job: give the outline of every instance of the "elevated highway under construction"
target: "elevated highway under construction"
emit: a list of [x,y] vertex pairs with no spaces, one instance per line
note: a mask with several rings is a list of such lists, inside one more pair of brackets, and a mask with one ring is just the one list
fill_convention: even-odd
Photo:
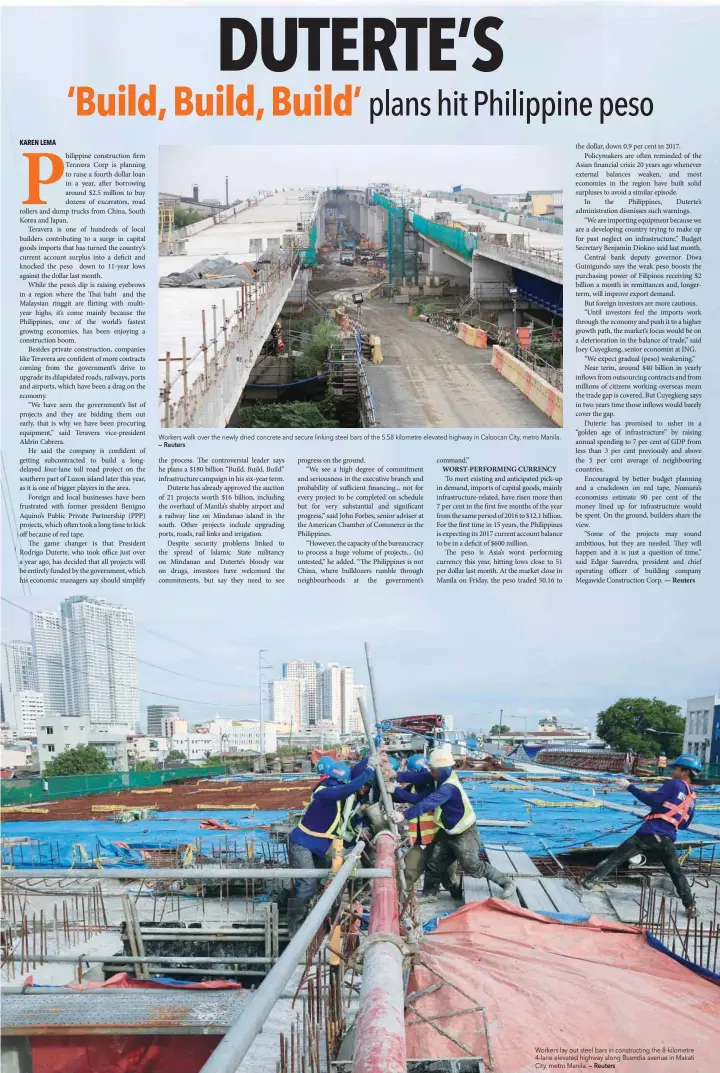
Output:
[[[294,372],[293,337],[281,356],[274,343],[306,317],[320,316],[338,325],[341,339],[311,384],[314,394],[343,395],[358,411],[351,423],[392,427],[545,427],[562,424],[562,297],[562,232],[529,228],[499,213],[490,218],[457,201],[347,187],[323,190],[281,190],[218,213],[182,232],[161,233],[160,286],[159,297],[160,425],[164,427],[221,427],[236,423],[242,408],[255,402],[306,398],[308,380]],[[219,276],[236,271],[228,287]],[[190,283],[176,282],[194,274]]]

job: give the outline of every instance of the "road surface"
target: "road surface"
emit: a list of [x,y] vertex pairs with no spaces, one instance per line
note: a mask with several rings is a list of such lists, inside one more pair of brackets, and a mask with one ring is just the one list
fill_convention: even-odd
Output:
[[374,299],[363,306],[363,319],[371,332],[380,336],[383,364],[366,366],[368,381],[373,392],[377,423],[382,427],[487,428],[556,428],[554,424],[519,391],[490,366],[492,349],[481,350],[470,347],[454,336],[422,322],[408,318],[406,306],[392,304],[387,300]]

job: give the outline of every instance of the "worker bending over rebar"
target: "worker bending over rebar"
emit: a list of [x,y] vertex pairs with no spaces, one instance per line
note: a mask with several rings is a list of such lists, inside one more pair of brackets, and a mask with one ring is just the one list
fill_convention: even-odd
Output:
[[[397,772],[397,784],[393,790],[393,800],[412,805],[397,819],[409,822],[432,811],[437,829],[424,863],[424,886],[422,897],[434,897],[442,884],[456,900],[462,900],[462,884],[449,876],[450,868],[456,860],[465,874],[475,878],[485,878],[501,887],[501,898],[509,899],[516,889],[514,880],[480,857],[482,845],[476,825],[476,814],[454,769],[455,761],[450,747],[431,750],[428,760],[429,771],[422,770]],[[406,789],[401,784],[409,785],[413,790]]]
[[[288,852],[290,868],[328,868],[327,855],[331,848],[333,837],[340,837],[344,814],[343,802],[351,806],[356,793],[365,785],[375,781],[374,771],[369,767],[359,773],[357,778],[351,780],[351,770],[348,764],[328,756],[323,756],[317,761],[316,772],[325,777],[313,789],[311,799],[296,827],[290,832]],[[288,929],[291,939],[297,931],[309,908],[310,903],[319,886],[320,878],[295,879],[294,896],[288,900]]]
[[702,769],[701,761],[694,754],[682,754],[671,763],[671,776],[656,792],[646,791],[623,778],[616,780],[617,785],[629,791],[636,799],[650,807],[651,811],[636,832],[622,843],[585,878],[583,885],[588,890],[603,890],[599,883],[612,871],[638,854],[645,854],[648,858],[658,860],[668,873],[689,917],[696,916],[695,899],[677,856],[675,845],[678,830],[685,830],[692,822],[697,795],[691,786]]

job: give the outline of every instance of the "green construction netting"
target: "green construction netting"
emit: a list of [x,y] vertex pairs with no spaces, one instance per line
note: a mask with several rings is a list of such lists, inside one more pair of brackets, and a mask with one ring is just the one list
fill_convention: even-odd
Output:
[[459,228],[455,228],[433,222],[417,214],[410,214],[411,222],[414,229],[428,238],[458,253],[465,259],[470,261],[474,250],[477,245],[477,237],[472,233]]
[[[2,805],[21,804],[92,794],[99,794],[122,790],[159,787],[165,783],[184,779],[203,778],[226,774],[229,769],[223,766],[169,768],[155,771],[116,772],[92,775],[9,780],[3,780]],[[49,789],[42,789],[45,783]]]
[[314,219],[310,233],[310,247],[304,251],[302,261],[303,265],[315,266],[317,262],[317,252],[316,248],[317,242],[317,223]]
[[373,193],[373,201],[387,211],[395,210],[398,206],[393,201],[386,197],[377,193]]

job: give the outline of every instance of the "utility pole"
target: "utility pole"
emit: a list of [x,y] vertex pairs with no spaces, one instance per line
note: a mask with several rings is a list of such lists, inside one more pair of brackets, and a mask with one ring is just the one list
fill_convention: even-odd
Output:
[[229,178],[226,174],[225,179],[225,189],[226,197],[225,202],[226,208],[229,208]]
[[264,671],[271,668],[272,665],[266,662],[264,658],[268,651],[264,649],[260,649],[258,653],[258,677],[259,699],[260,744],[260,756],[265,757],[265,731],[264,718],[263,691]]

